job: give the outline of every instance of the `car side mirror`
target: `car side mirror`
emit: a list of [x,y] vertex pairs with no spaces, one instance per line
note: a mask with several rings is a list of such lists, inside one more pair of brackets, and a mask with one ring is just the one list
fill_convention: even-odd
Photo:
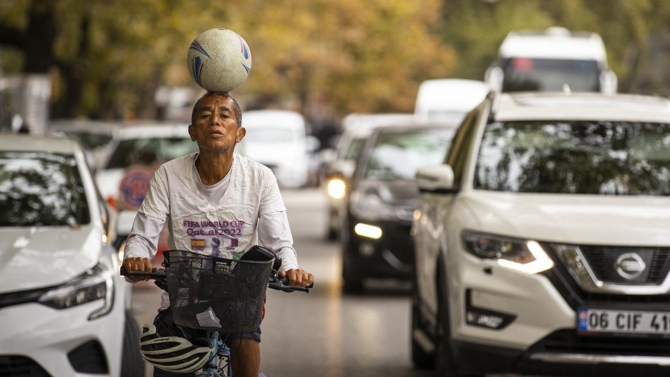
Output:
[[618,79],[615,73],[611,70],[607,70],[602,72],[600,76],[601,92],[605,94],[609,94],[611,95],[616,94],[617,90],[618,83]]
[[117,213],[116,219],[116,231],[117,239],[115,243],[118,248],[122,242],[126,239],[131,232],[135,217],[138,213],[135,211],[122,210]]
[[320,146],[320,142],[319,139],[309,134],[306,138],[306,143],[307,151],[308,153],[312,153],[318,150]]
[[424,193],[450,194],[455,192],[454,187],[454,173],[451,166],[446,164],[434,165],[422,167],[418,169],[415,175],[415,179],[420,191]]
[[490,89],[496,92],[502,92],[502,87],[504,75],[502,68],[495,66],[487,69],[485,73],[485,81],[488,85]]

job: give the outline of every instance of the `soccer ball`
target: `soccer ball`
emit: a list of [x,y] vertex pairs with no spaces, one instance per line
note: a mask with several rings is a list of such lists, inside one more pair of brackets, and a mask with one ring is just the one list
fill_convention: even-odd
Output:
[[189,48],[187,56],[187,63],[190,74],[197,84],[208,91],[229,92],[240,86],[247,78],[251,69],[252,59],[250,50],[247,44],[241,36],[231,30],[223,28],[214,28],[204,32],[194,39]]

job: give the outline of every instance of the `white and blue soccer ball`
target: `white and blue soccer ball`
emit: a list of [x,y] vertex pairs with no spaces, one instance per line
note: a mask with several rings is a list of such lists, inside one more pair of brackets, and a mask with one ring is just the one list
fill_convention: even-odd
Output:
[[197,84],[206,90],[210,91],[229,92],[240,86],[248,77],[252,63],[251,52],[245,40],[239,35],[231,30],[223,28],[214,28],[204,32],[194,39],[189,48],[187,58],[187,63],[190,74]]

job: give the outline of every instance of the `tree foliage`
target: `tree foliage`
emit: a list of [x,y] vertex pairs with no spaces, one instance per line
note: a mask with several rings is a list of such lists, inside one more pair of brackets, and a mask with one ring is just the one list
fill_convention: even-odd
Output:
[[189,43],[202,31],[215,27],[227,27],[241,34],[252,48],[253,64],[251,77],[233,94],[263,106],[287,104],[307,113],[310,107],[323,106],[340,115],[350,112],[412,111],[417,88],[420,82],[428,78],[456,77],[482,79],[486,68],[496,57],[498,46],[509,31],[521,29],[542,29],[552,26],[599,32],[607,45],[610,65],[618,75],[621,91],[661,92],[670,86],[670,79],[658,68],[666,62],[648,47],[655,37],[670,46],[666,21],[670,15],[670,2],[662,0],[425,0],[420,2],[401,0],[286,0],[282,1],[244,0],[232,2],[208,0],[1,0],[0,5],[0,44],[2,48],[2,67],[6,72],[51,73],[54,78],[54,115],[60,117],[83,115],[106,118],[131,113],[141,117],[153,117],[154,94],[159,85],[194,85],[188,74],[185,58]]

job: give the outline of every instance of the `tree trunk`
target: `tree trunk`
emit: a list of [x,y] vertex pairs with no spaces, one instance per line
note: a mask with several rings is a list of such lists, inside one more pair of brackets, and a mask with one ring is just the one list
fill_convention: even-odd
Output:
[[25,56],[23,73],[36,73],[41,74],[48,73],[54,62],[54,43],[56,34],[55,13],[55,0],[34,0],[29,12],[28,25],[24,33],[24,42],[23,49]]

